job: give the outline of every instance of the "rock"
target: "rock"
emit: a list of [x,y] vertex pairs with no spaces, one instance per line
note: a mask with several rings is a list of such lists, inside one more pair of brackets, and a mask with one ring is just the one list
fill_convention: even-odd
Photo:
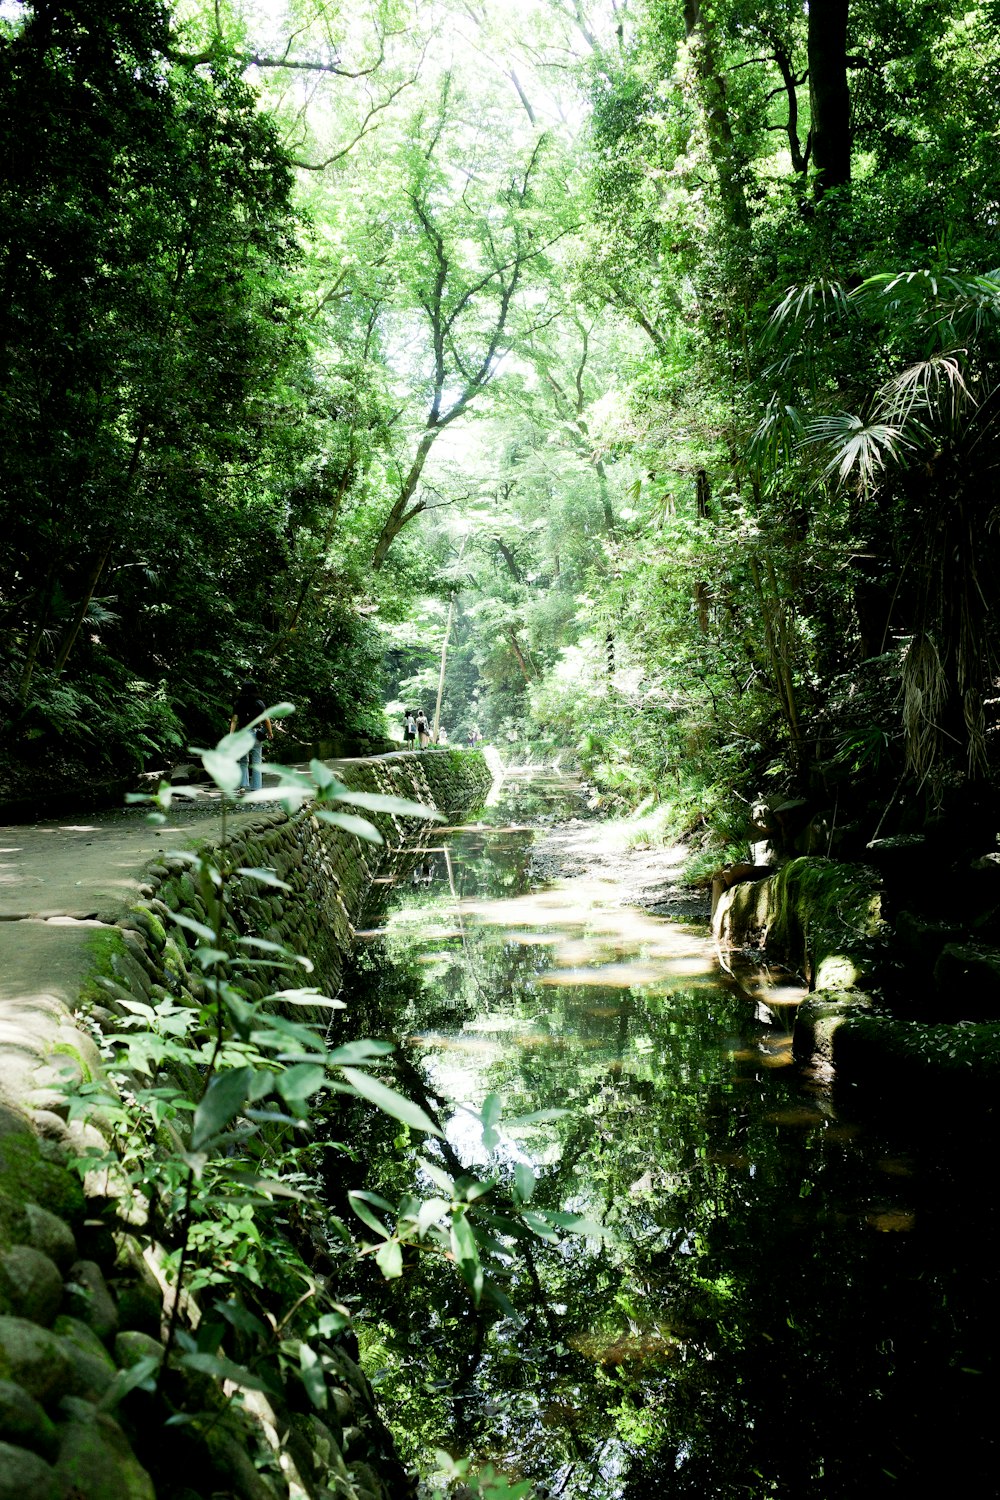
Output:
[[125,952],[112,953],[110,962],[113,972],[123,983],[126,989],[130,991],[132,999],[147,1000],[151,982],[148,973],[136,960],[131,953]]
[[908,911],[900,911],[895,922],[896,945],[904,962],[918,970],[918,977],[928,977],[944,947],[957,941],[962,936],[962,929],[959,924],[921,916]]
[[0,1500],[64,1500],[64,1487],[56,1471],[36,1453],[7,1442],[0,1442]]
[[58,1446],[56,1428],[39,1402],[14,1382],[0,1380],[0,1441],[31,1449],[49,1461],[55,1458]]
[[144,1283],[122,1286],[118,1292],[118,1305],[120,1322],[128,1328],[154,1338],[160,1333],[162,1321],[162,1301],[157,1289]]
[[63,1315],[56,1320],[54,1331],[58,1336],[68,1367],[68,1382],[70,1394],[96,1402],[105,1394],[115,1378],[117,1369],[111,1357],[91,1328],[78,1319]]
[[68,1292],[67,1303],[70,1313],[88,1325],[102,1341],[109,1341],[118,1330],[118,1313],[99,1266],[93,1260],[79,1260],[70,1267],[69,1280],[80,1290]]
[[59,1428],[60,1445],[56,1471],[75,1500],[155,1500],[155,1491],[151,1480],[134,1455],[122,1430],[112,1418],[79,1400],[68,1399],[63,1402],[64,1421]]
[[25,1319],[12,1316],[0,1316],[0,1379],[10,1380],[19,1385],[32,1397],[44,1404],[60,1396],[68,1389],[71,1379],[71,1366],[69,1356],[61,1338]]
[[338,1420],[343,1423],[352,1421],[355,1413],[355,1402],[349,1393],[341,1387],[332,1387],[328,1392],[331,1405]]
[[50,1327],[58,1312],[63,1294],[63,1280],[57,1267],[46,1253],[27,1245],[14,1245],[0,1256],[0,1288],[8,1311],[46,1327]]
[[0,1140],[10,1136],[30,1137],[33,1133],[31,1120],[20,1111],[6,1104],[0,1104]]
[[65,1272],[77,1257],[77,1246],[72,1230],[61,1218],[32,1202],[26,1205],[26,1232],[30,1244],[50,1258],[61,1271]]
[[1000,1018],[1000,950],[973,944],[951,943],[944,947],[934,967],[933,977],[942,1005],[941,1020],[987,1020]]
[[152,949],[157,952],[162,952],[166,939],[166,930],[163,921],[160,916],[147,907],[134,907],[126,920],[134,925],[146,939]]
[[121,1369],[127,1369],[137,1364],[140,1360],[148,1358],[154,1359],[159,1367],[165,1355],[165,1347],[160,1340],[145,1333],[135,1330],[118,1333],[114,1346],[116,1362]]
[[793,1033],[793,1054],[799,1064],[831,1068],[834,1060],[834,1034],[842,1023],[851,1016],[871,1013],[872,1003],[868,996],[859,991],[836,990],[816,993],[804,1001],[796,1010]]

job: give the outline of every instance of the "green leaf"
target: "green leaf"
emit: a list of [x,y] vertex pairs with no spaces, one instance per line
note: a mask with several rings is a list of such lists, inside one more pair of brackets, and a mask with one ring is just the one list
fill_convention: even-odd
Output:
[[323,789],[332,786],[338,787],[342,785],[336,775],[322,760],[312,759],[309,765],[309,772],[312,780],[318,788]]
[[514,1168],[515,1190],[517,1195],[521,1202],[528,1203],[534,1194],[537,1179],[531,1166],[522,1162],[516,1162]]
[[156,1378],[162,1359],[154,1355],[147,1355],[142,1357],[134,1364],[119,1372],[97,1404],[97,1411],[111,1412],[131,1390],[139,1388],[152,1393],[156,1388]]
[[209,944],[215,944],[215,933],[209,926],[183,913],[173,912],[170,919],[184,929],[191,932],[202,941]]
[[239,867],[235,873],[261,884],[288,892],[294,888],[279,878],[272,869],[258,867]]
[[277,1075],[276,1082],[277,1091],[292,1109],[305,1114],[309,1098],[320,1091],[326,1083],[326,1069],[321,1065],[302,1063],[292,1067]]
[[385,1279],[393,1279],[401,1276],[403,1267],[401,1245],[395,1240],[390,1240],[381,1246],[376,1254],[375,1259]]
[[445,821],[444,815],[436,809],[414,801],[389,795],[346,790],[335,794],[337,802],[343,802],[375,812],[384,812],[401,816],[441,822]]
[[305,988],[298,989],[285,989],[274,991],[268,998],[272,1000],[279,1000],[286,1004],[297,1006],[313,1006],[329,1009],[346,1009],[346,1002],[339,999],[326,996],[316,990]]
[[214,751],[205,751],[201,757],[205,769],[217,786],[224,791],[234,791],[240,784],[242,777],[242,769],[239,764],[238,760]]
[[611,1230],[597,1222],[576,1214],[546,1210],[539,1212],[541,1217],[555,1227],[563,1229],[571,1233],[591,1238],[610,1239],[614,1237]]
[[420,1163],[422,1167],[443,1193],[447,1195],[450,1201],[455,1197],[455,1183],[451,1176],[435,1163],[427,1158],[422,1158]]
[[522,1213],[523,1222],[541,1238],[548,1243],[558,1243],[558,1237],[548,1220],[536,1212],[527,1210]]
[[187,1353],[180,1356],[179,1363],[189,1368],[221,1380],[227,1380],[245,1389],[255,1390],[276,1395],[280,1395],[280,1387],[275,1380],[263,1377],[222,1356],[202,1353]]
[[387,1241],[390,1237],[390,1233],[374,1214],[366,1201],[367,1194],[353,1190],[348,1192],[348,1199],[355,1214],[375,1233],[382,1239]]
[[318,819],[352,834],[365,841],[379,845],[383,844],[383,838],[376,828],[368,821],[353,814],[333,812],[321,807],[315,807],[312,814]]
[[332,1066],[351,1065],[368,1061],[392,1053],[395,1049],[392,1043],[380,1040],[360,1040],[344,1044],[328,1053],[327,1063]]
[[451,1226],[451,1249],[463,1277],[473,1294],[474,1301],[478,1307],[481,1296],[484,1278],[478,1249],[472,1229],[462,1212],[453,1215]]
[[[199,1152],[239,1114],[250,1099],[259,1097],[259,1086],[254,1070],[248,1066],[225,1071],[213,1078],[194,1115],[190,1145],[193,1152]],[[273,1081],[273,1075],[268,1072],[266,1076],[268,1088]]]
[[227,761],[237,761],[251,750],[256,743],[256,737],[249,727],[244,727],[232,734],[228,734],[218,741],[214,749],[199,752],[201,758],[205,763],[205,757],[211,755]]
[[422,1202],[418,1210],[416,1221],[418,1235],[423,1238],[431,1226],[439,1222],[444,1215],[449,1210],[450,1204],[447,1199],[433,1197]]
[[419,1106],[369,1074],[349,1067],[342,1067],[342,1074],[355,1092],[364,1097],[391,1116],[410,1126],[441,1137],[442,1132]]
[[328,1398],[322,1362],[316,1352],[306,1343],[302,1343],[299,1350],[300,1374],[304,1388],[313,1404],[318,1410],[326,1410],[328,1402]]

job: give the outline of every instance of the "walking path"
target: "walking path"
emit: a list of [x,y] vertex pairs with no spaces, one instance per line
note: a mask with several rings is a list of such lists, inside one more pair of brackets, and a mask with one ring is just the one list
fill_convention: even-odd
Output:
[[[220,793],[206,788],[197,800],[176,799],[165,824],[157,826],[148,822],[148,808],[140,804],[89,814],[77,820],[56,817],[29,824],[0,826],[0,1052],[30,1023],[31,1009],[51,1012],[53,1001],[73,1010],[89,963],[88,945],[96,928],[117,922],[140,895],[147,865],[172,850],[189,850],[218,833],[221,808]],[[261,815],[258,807],[228,812],[227,823],[232,830],[245,826]],[[369,759],[387,760],[413,755],[402,751],[374,757],[346,758],[324,762],[334,770]],[[277,779],[264,770],[265,785]]]

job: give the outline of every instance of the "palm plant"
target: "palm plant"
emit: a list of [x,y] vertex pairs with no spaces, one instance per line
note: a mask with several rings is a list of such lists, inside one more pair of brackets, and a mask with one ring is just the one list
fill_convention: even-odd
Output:
[[[995,633],[989,616],[1000,560],[997,543],[1000,394],[1000,271],[972,277],[924,270],[874,276],[849,293],[826,282],[790,290],[772,316],[768,337],[779,355],[768,371],[773,381],[797,384],[807,403],[804,411],[775,389],[749,449],[756,462],[805,462],[826,495],[843,488],[853,492],[888,535],[896,567],[894,628],[909,636],[904,658],[902,718],[908,768],[921,780],[935,780],[960,746],[971,779],[987,773],[986,705],[997,670]],[[829,342],[822,368],[817,363],[819,340],[833,338],[835,351],[858,350],[859,336],[880,379],[858,380],[856,369],[831,368]]]

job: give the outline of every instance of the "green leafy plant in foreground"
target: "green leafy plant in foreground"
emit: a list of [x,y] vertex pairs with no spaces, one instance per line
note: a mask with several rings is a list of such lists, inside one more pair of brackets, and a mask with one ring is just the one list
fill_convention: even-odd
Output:
[[[71,1115],[98,1121],[107,1147],[82,1156],[79,1165],[122,1220],[143,1226],[163,1249],[172,1294],[164,1363],[146,1361],[128,1373],[127,1387],[156,1388],[165,1369],[176,1366],[226,1381],[233,1392],[276,1392],[293,1373],[320,1412],[328,1402],[323,1342],[346,1328],[350,1317],[309,1267],[308,1245],[330,1254],[353,1243],[347,1226],[318,1203],[317,1152],[349,1150],[342,1141],[314,1139],[312,1125],[342,1094],[361,1099],[429,1138],[444,1136],[439,1120],[379,1076],[394,1049],[390,1042],[364,1039],[330,1047],[323,1018],[343,1003],[297,981],[312,963],[281,944],[236,932],[228,917],[229,888],[234,877],[288,890],[273,870],[231,866],[225,798],[240,782],[240,759],[253,745],[252,725],[200,753],[201,762],[224,796],[219,846],[214,851],[182,854],[204,918],[176,912],[170,936],[194,978],[191,990],[150,1001],[119,999],[125,1013],[118,1033],[102,1037],[108,1078],[79,1085],[67,1096]],[[533,1170],[519,1163],[512,1191],[498,1205],[498,1183],[447,1171],[427,1155],[422,1164],[437,1193],[424,1201],[407,1195],[396,1205],[362,1187],[349,1194],[350,1205],[375,1240],[362,1242],[356,1253],[373,1256],[387,1279],[403,1275],[406,1256],[430,1253],[455,1264],[476,1306],[486,1294],[506,1313],[514,1314],[495,1277],[519,1241],[557,1242],[564,1232],[601,1236],[604,1229],[575,1215],[532,1210]],[[278,766],[279,787],[248,795],[245,802],[281,801],[292,811],[309,799],[313,816],[360,839],[383,842],[376,825],[352,810],[424,819],[441,815],[407,799],[350,791],[324,763],[313,761],[308,775]],[[487,1150],[500,1143],[501,1100],[490,1094],[478,1116]],[[152,820],[162,821],[173,797],[201,795],[196,789],[162,787],[149,798]],[[263,1000],[249,1000],[239,976],[263,971],[274,975],[274,988]],[[494,1475],[483,1475],[480,1493],[502,1500],[527,1493]],[[265,711],[270,718],[284,717],[292,706],[282,703]],[[170,1421],[192,1420],[188,1412],[175,1412]]]

